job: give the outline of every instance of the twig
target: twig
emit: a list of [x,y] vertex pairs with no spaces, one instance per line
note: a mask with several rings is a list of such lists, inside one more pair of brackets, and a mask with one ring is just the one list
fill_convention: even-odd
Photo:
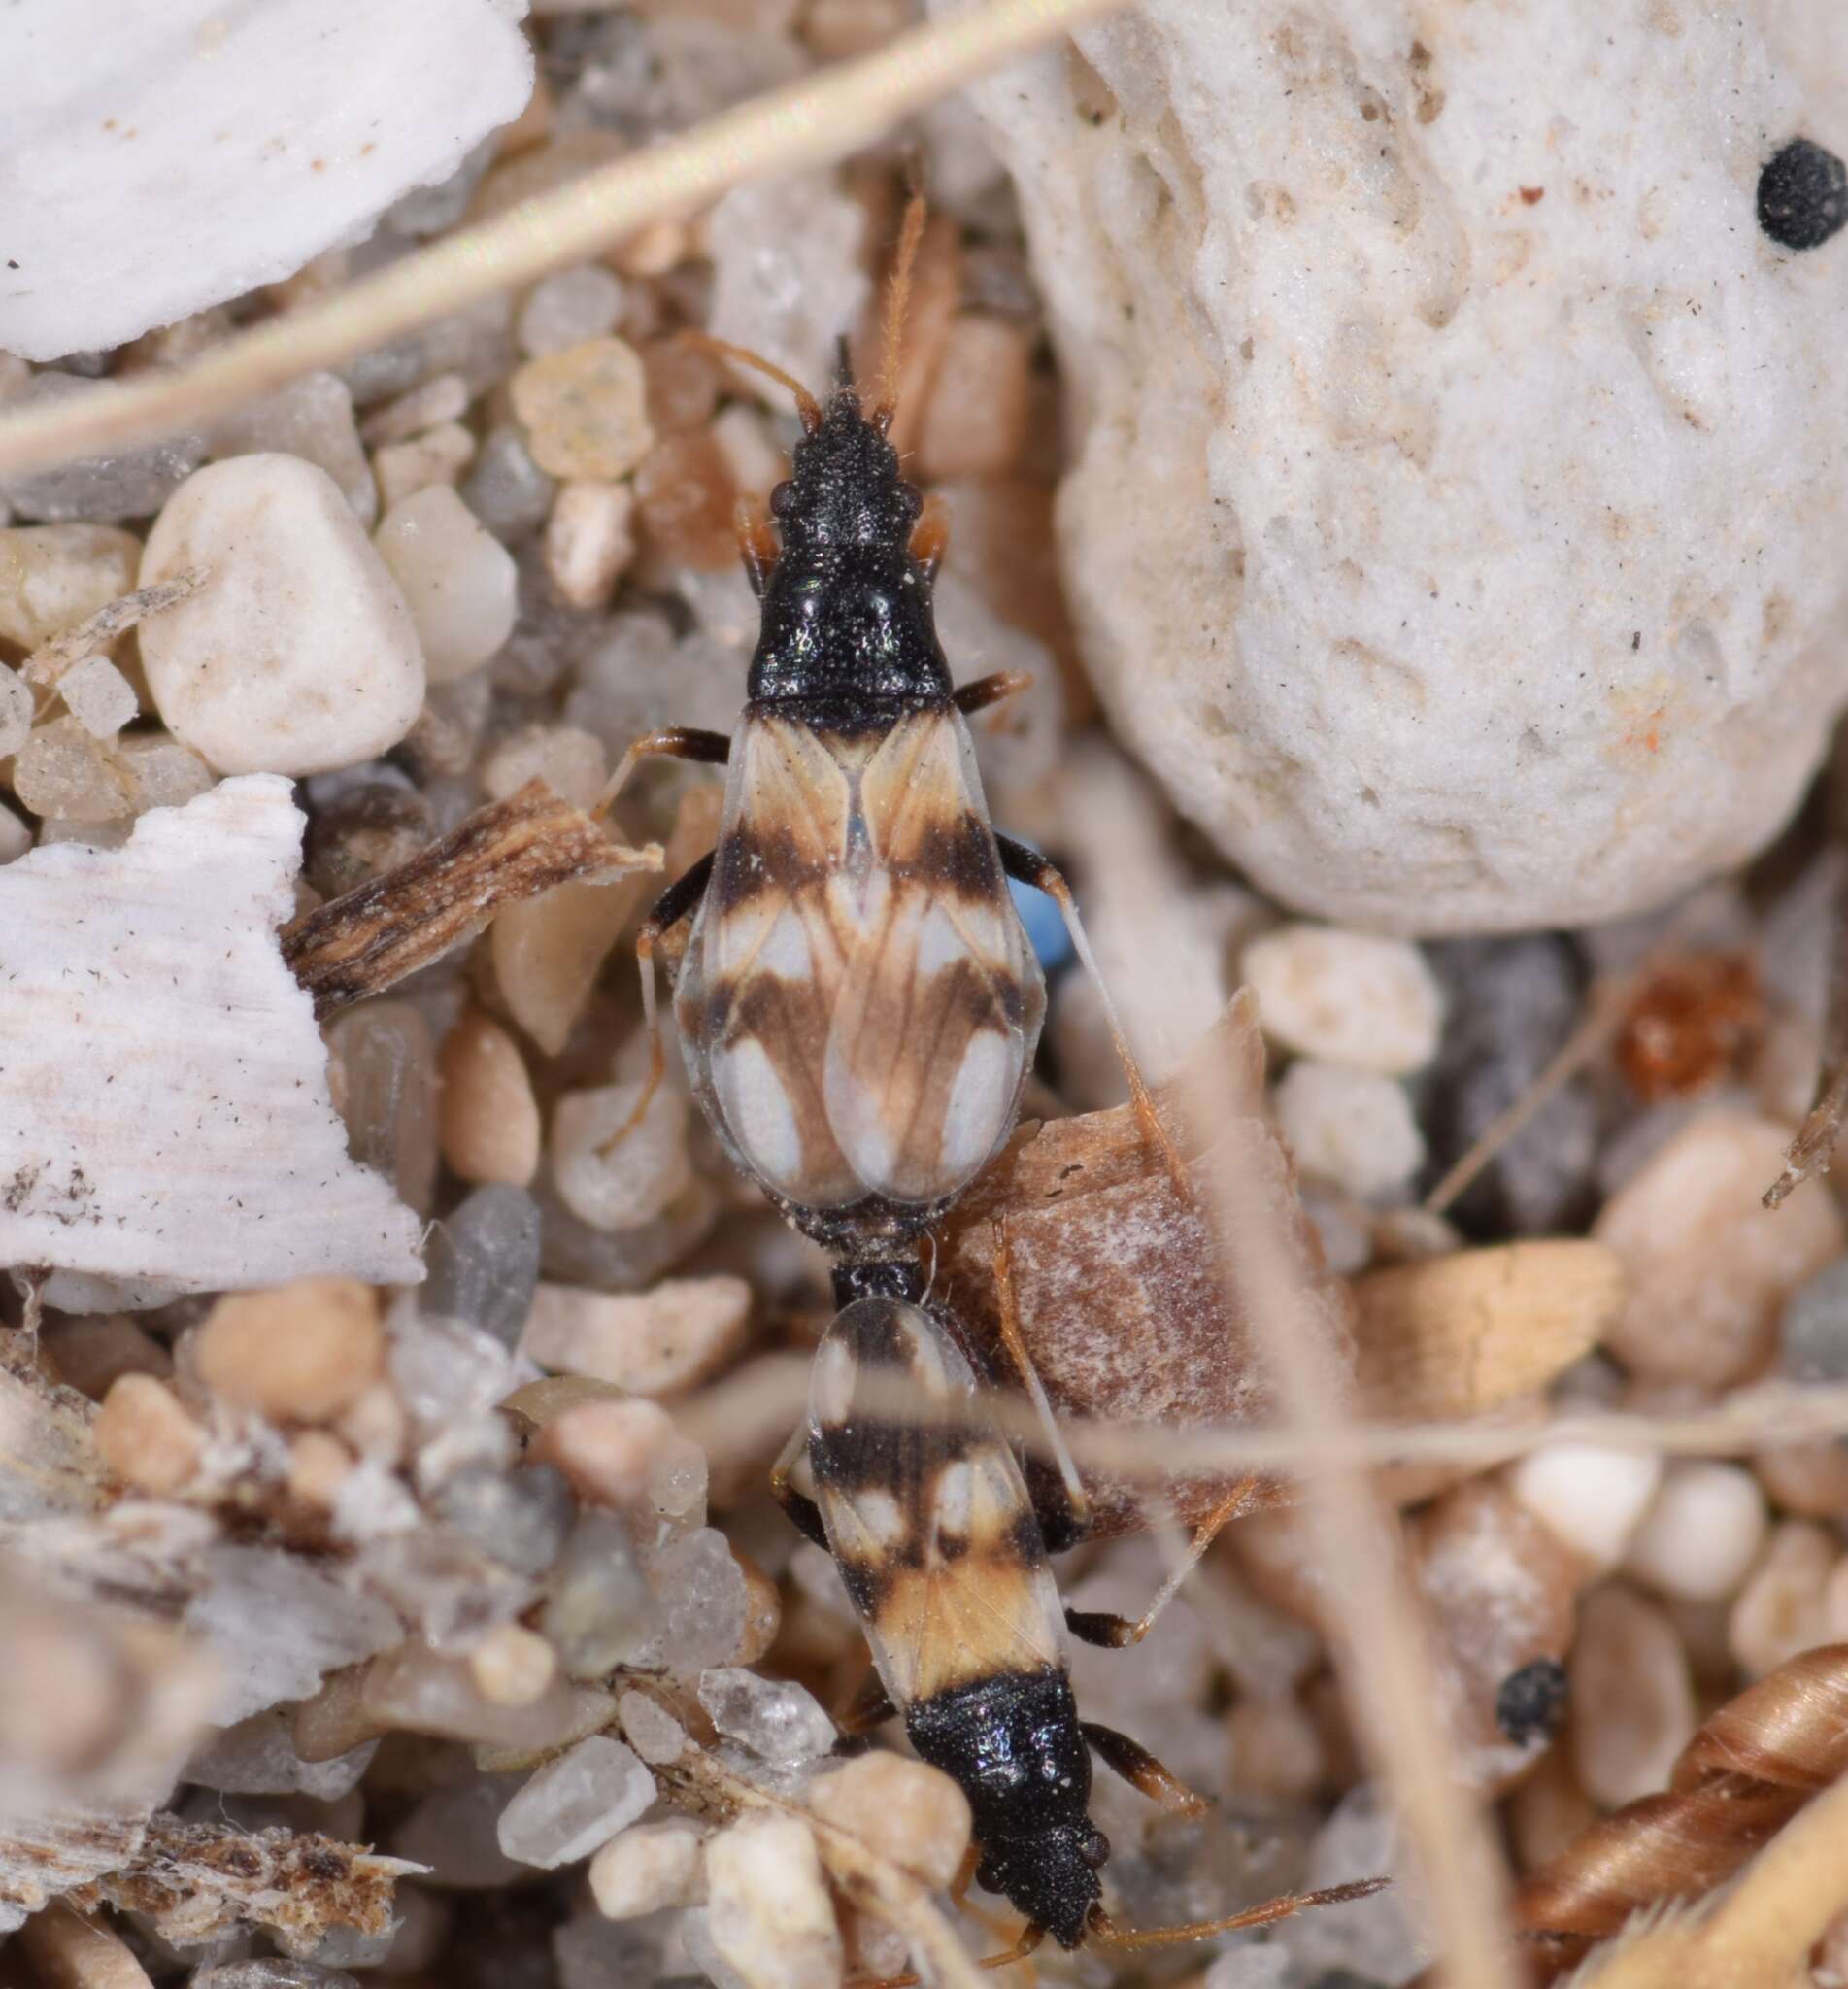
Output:
[[1764,1194],[1763,1206],[1775,1210],[1810,1174],[1828,1172],[1848,1108],[1848,864],[1844,864],[1832,906],[1833,929],[1819,1079],[1813,1102],[1787,1153],[1788,1167]]
[[40,688],[53,688],[71,668],[105,649],[110,643],[142,621],[175,605],[196,592],[207,577],[203,569],[194,569],[114,599],[84,621],[60,632],[30,655],[19,669],[26,681]]
[[879,140],[902,118],[1124,0],[993,0],[989,6],[959,10],[895,37],[873,54],[828,67],[525,203],[481,227],[460,231],[359,283],[224,342],[186,367],[102,387],[79,398],[31,406],[0,421],[0,469],[14,474],[167,435],[315,369],[330,367],[441,316],[595,255],[657,219],[689,215],[733,186],[828,162]]
[[660,870],[663,852],[654,843],[638,851],[608,839],[596,823],[535,778],[508,799],[479,810],[409,861],[290,923],[281,933],[282,952],[296,980],[313,995],[318,1019],[396,983],[474,933],[499,910],[570,882],[603,882],[640,869]]

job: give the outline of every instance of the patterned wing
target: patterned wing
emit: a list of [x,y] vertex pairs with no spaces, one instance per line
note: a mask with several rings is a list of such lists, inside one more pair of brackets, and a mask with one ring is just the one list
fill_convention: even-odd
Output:
[[861,1188],[829,1125],[823,1090],[826,1045],[846,962],[830,912],[830,887],[846,860],[856,806],[848,774],[817,734],[798,723],[749,716],[733,739],[725,805],[712,878],[691,931],[676,993],[676,1014],[692,1082],[740,1167],[793,1202],[823,1209],[858,1199]]
[[980,1419],[976,1377],[942,1327],[921,1307],[871,1298],[848,1307],[832,1324],[818,1353],[811,1392],[809,1453],[818,1502],[833,1554],[863,1621],[877,1668],[893,1703],[903,1709],[952,1686],[1002,1674],[1036,1674],[1064,1669],[1066,1646],[1061,1607],[1023,1476],[1008,1445]]
[[848,865],[829,887],[832,925],[844,961],[823,1068],[823,1099],[832,1135],[865,1189],[901,1202],[932,1202],[956,1194],[983,1166],[1008,1133],[1043,1017],[1044,986],[1002,873],[965,725],[954,710],[909,714],[887,733],[858,774],[857,822]]

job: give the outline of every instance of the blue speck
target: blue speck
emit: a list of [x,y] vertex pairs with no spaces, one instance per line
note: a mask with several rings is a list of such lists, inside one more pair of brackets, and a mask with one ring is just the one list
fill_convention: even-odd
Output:
[[1010,879],[1009,884],[1017,910],[1044,974],[1050,976],[1072,959],[1072,948],[1062,916],[1056,902],[1046,893],[1033,887]]

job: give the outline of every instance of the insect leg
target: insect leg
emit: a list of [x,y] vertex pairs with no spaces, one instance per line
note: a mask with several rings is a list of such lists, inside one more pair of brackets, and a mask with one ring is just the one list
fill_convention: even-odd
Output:
[[1089,1931],[1100,1944],[1120,1951],[1194,1941],[1240,1929],[1269,1924],[1310,1908],[1351,1903],[1373,1895],[1392,1882],[1382,1877],[1327,1888],[1307,1894],[1283,1896],[1242,1912],[1213,1921],[1190,1923],[1170,1928],[1144,1930],[1118,1927],[1098,1906],[1092,1909]]
[[779,538],[766,514],[753,502],[740,500],[735,512],[735,523],[747,576],[755,595],[761,600],[781,552]]
[[806,1415],[792,1433],[772,1468],[769,1481],[770,1491],[791,1523],[806,1538],[826,1551],[828,1544],[819,1509],[814,1500],[791,1483],[791,1475],[806,1447],[809,1432]]
[[1032,673],[1025,671],[1003,670],[973,681],[953,692],[953,701],[965,718],[1029,688],[1033,680]]
[[1237,1515],[1257,1482],[1256,1475],[1248,1475],[1238,1481],[1225,1500],[1194,1529],[1182,1561],[1164,1582],[1143,1617],[1133,1620],[1109,1612],[1064,1611],[1069,1632],[1082,1640],[1106,1648],[1126,1648],[1141,1642],[1226,1522]]
[[649,1064],[641,1096],[626,1119],[597,1149],[599,1156],[608,1156],[642,1120],[664,1074],[664,1054],[657,1011],[654,950],[660,937],[696,908],[710,882],[716,852],[708,854],[687,871],[661,895],[636,934],[636,952],[641,977],[645,1027],[649,1040]]
[[1005,875],[1043,891],[1058,903],[1078,960],[1097,989],[1116,1051],[1129,1083],[1132,1100],[1145,1132],[1163,1153],[1176,1189],[1184,1197],[1193,1198],[1185,1163],[1160,1120],[1137,1065],[1082,925],[1069,885],[1058,867],[1040,854],[998,832],[995,838]]
[[934,582],[947,551],[951,517],[941,493],[933,491],[924,499],[923,508],[911,534],[908,549],[911,556],[923,569],[927,582]]
[[1028,1922],[1013,1947],[1001,1953],[982,1958],[976,1965],[984,1970],[998,1970],[1028,1959],[1042,1943],[1045,1937],[1045,1929]]
[[876,1671],[871,1671],[861,1682],[836,1722],[843,1734],[852,1736],[868,1733],[894,1715],[897,1711]]
[[590,813],[600,820],[613,804],[642,758],[649,757],[669,757],[701,763],[725,764],[731,744],[726,735],[701,728],[676,726],[659,729],[637,740],[627,749]]
[[1113,1729],[1093,1722],[1080,1721],[1080,1729],[1087,1742],[1112,1770],[1152,1801],[1178,1814],[1196,1816],[1206,1813],[1207,1802],[1184,1784],[1140,1743]]

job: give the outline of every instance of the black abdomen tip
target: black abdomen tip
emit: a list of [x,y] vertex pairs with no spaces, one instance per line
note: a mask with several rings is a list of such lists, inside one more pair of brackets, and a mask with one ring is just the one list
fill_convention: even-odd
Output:
[[1757,212],[1760,226],[1768,237],[1787,249],[1801,251],[1817,248],[1836,234],[1848,220],[1848,169],[1837,155],[1809,140],[1801,137],[1791,140],[1762,168],[1758,185]]

